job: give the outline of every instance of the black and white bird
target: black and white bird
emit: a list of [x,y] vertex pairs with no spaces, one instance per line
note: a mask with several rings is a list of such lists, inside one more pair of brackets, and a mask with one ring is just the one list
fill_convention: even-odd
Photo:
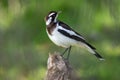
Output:
[[51,41],[54,41],[52,42],[59,46],[66,48],[64,52],[63,51],[63,56],[65,52],[68,51],[68,59],[69,57],[70,51],[72,46],[77,46],[86,48],[89,52],[93,54],[100,60],[104,60],[101,55],[99,55],[96,51],[95,47],[94,47],[87,42],[86,41],[83,37],[83,36],[78,33],[75,31],[70,27],[68,25],[61,21],[57,20],[58,14],[61,12],[52,11],[51,10],[45,18],[46,28],[46,30],[48,35]]

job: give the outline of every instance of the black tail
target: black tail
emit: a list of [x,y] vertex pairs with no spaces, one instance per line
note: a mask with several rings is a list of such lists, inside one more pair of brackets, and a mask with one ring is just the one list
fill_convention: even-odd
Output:
[[86,41],[85,46],[88,50],[89,51],[93,54],[100,60],[104,60],[102,56],[98,53],[97,52],[95,48],[96,47],[94,47],[88,43]]
[[95,54],[94,55],[100,60],[104,60],[104,59],[100,54],[95,51]]

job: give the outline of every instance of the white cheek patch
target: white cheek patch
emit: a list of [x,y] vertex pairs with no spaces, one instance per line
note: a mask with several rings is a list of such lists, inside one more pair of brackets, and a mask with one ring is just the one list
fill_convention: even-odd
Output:
[[52,19],[51,17],[46,21],[46,25],[49,25],[51,23]]

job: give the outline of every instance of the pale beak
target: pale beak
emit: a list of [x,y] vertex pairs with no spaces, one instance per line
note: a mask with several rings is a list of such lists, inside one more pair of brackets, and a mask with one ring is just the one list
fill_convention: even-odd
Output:
[[57,14],[59,14],[63,11],[58,11]]

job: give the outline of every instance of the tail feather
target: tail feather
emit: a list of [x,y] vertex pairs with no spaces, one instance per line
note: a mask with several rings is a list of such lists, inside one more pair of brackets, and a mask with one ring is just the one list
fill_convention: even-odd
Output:
[[98,53],[97,52],[95,48],[91,45],[88,43],[86,43],[85,46],[88,50],[90,52],[96,56],[99,60],[104,60],[102,56]]
[[97,54],[96,50],[94,55],[100,60],[104,60],[102,56],[98,53]]

